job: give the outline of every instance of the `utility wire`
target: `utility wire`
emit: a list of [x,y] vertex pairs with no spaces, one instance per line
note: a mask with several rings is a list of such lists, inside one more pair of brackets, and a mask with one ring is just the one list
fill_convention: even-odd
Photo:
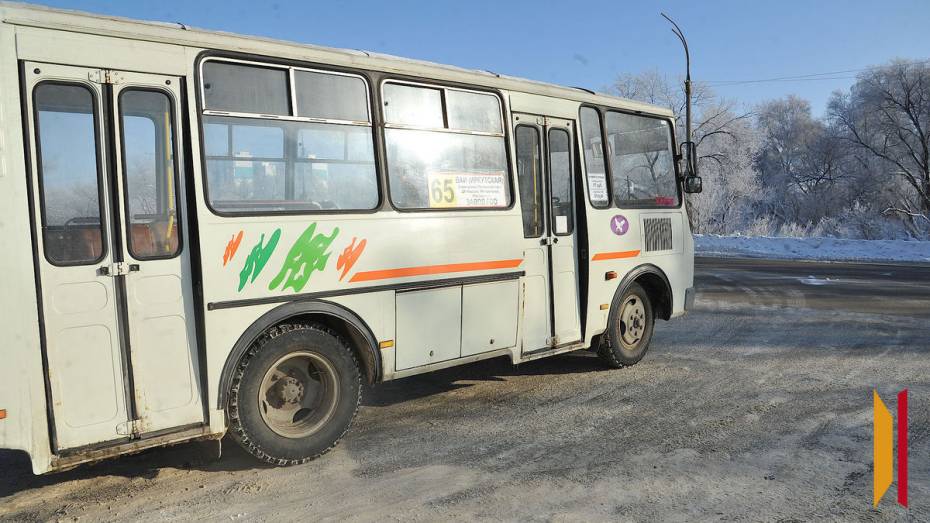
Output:
[[[713,86],[719,86],[736,85],[758,83],[781,82],[806,81],[828,80],[855,79],[855,76],[836,76],[884,68],[889,66],[883,65],[860,68],[838,71],[789,76],[750,80],[709,80],[701,82]],[[930,59],[925,60],[911,61],[905,61],[904,63],[912,65],[930,63]]]
[[719,83],[713,83],[707,82],[709,86],[715,87],[737,85],[747,84],[770,83],[789,82],[810,81],[833,80],[838,80],[855,79],[857,76],[829,76],[825,77],[805,78],[795,78],[773,79],[757,80],[735,81]]

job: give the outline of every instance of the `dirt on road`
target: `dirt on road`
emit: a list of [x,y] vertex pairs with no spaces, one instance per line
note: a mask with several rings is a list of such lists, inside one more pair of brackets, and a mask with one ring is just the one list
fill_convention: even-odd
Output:
[[[604,369],[590,352],[575,353],[512,367],[507,360],[494,360],[367,388],[358,418],[343,442],[333,452],[307,465],[283,469],[263,467],[225,440],[222,459],[215,459],[216,444],[199,443],[155,450],[57,474],[35,477],[21,454],[0,453],[0,519],[87,521],[148,520],[304,520],[667,520],[930,520],[930,269],[702,260],[699,266],[697,309],[683,319],[659,324],[648,356],[636,366],[616,371]],[[910,510],[895,505],[893,486],[877,510],[872,508],[872,388],[877,389],[892,409],[896,392],[906,387],[910,394]]]

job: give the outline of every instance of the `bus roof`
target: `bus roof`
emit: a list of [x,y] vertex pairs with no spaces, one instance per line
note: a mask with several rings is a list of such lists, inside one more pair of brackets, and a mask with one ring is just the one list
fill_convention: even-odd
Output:
[[0,1],[0,21],[10,24],[178,45],[207,49],[227,50],[301,61],[316,62],[461,83],[560,98],[662,116],[670,117],[674,114],[667,108],[618,97],[593,93],[581,88],[568,87],[503,75],[488,71],[467,69],[453,66],[365,51],[333,48],[230,33],[192,28],[183,24],[145,21],[66,10],[16,2]]

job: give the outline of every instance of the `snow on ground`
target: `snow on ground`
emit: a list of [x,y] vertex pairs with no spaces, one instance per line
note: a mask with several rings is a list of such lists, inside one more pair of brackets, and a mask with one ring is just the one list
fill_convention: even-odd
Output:
[[740,257],[832,261],[895,262],[930,263],[930,241],[886,240],[854,240],[830,238],[749,237],[740,236],[694,235],[696,256],[721,257]]

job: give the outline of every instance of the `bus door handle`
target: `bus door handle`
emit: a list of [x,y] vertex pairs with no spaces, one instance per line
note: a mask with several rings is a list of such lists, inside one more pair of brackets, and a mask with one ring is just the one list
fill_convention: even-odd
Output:
[[139,264],[131,264],[123,262],[117,262],[110,265],[106,265],[99,267],[97,271],[99,275],[104,276],[116,277],[117,276],[123,276],[131,272],[137,272],[141,270]]
[[557,237],[552,238],[548,237],[540,239],[540,244],[544,246],[550,246],[557,243],[559,241]]

